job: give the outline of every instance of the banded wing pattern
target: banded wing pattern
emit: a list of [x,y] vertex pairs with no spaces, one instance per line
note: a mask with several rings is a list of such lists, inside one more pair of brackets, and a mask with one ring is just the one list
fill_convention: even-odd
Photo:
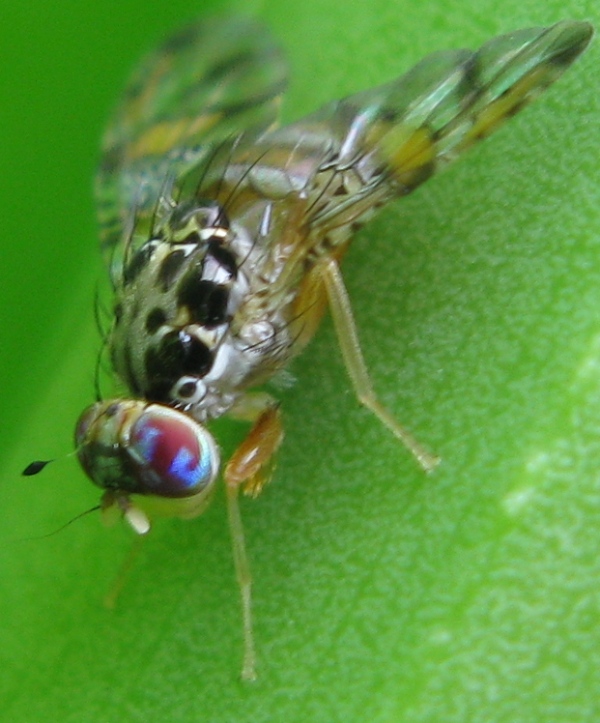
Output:
[[477,142],[485,138],[534,99],[559,77],[588,44],[592,31],[587,23],[563,22],[549,28],[529,28],[493,39],[475,52],[461,50],[441,52],[427,57],[406,74],[392,82],[329,104],[314,114],[288,126],[264,134],[253,146],[234,157],[227,175],[235,183],[246,174],[248,185],[267,196],[281,198],[293,195],[315,199],[303,220],[309,232],[321,235],[332,229],[351,223],[392,197],[406,195]]
[[[302,349],[318,325],[325,299],[319,272],[309,275],[320,259],[329,255],[341,256],[352,233],[384,203],[397,196],[406,195],[477,142],[485,138],[555,81],[588,44],[592,30],[587,23],[563,22],[549,28],[530,28],[495,38],[476,51],[460,50],[441,52],[428,57],[399,79],[332,103],[291,125],[267,131],[249,143],[226,149],[207,168],[201,162],[178,180],[178,194],[182,199],[199,194],[218,201],[253,234],[264,253],[259,261],[255,260],[255,280],[263,279],[262,285],[236,315],[247,320],[253,315],[258,294],[261,298],[260,315],[267,308],[283,310],[292,290],[296,295],[284,319],[294,343],[275,344],[276,358],[263,356],[262,370],[271,375]],[[257,376],[249,374],[248,381],[252,384]]]
[[215,147],[233,141],[243,135],[249,140],[270,127],[277,119],[282,95],[287,86],[287,68],[283,54],[262,25],[249,19],[233,18],[225,20],[203,20],[184,28],[141,62],[130,79],[121,102],[109,124],[102,141],[102,158],[96,181],[96,196],[101,245],[105,257],[112,265],[114,278],[118,278],[122,260],[119,256],[133,231],[142,236],[150,232],[150,225],[159,196],[168,191],[168,185],[209,157]]
[[[244,647],[243,678],[256,677],[251,610],[251,582],[238,501],[239,491],[256,496],[269,478],[272,462],[284,436],[279,407],[270,395],[254,390],[302,350],[329,304],[343,358],[358,399],[409,449],[427,472],[439,461],[418,443],[377,400],[366,368],[339,264],[353,232],[383,203],[407,194],[525,106],[561,75],[589,43],[593,30],[586,22],[562,22],[548,28],[530,28],[493,39],[476,51],[460,50],[433,54],[397,80],[332,103],[283,129],[274,126],[286,81],[283,57],[261,26],[249,20],[204,21],[179,32],[143,62],[131,81],[105,136],[97,192],[102,248],[109,259],[115,295],[114,318],[108,342],[113,367],[128,391],[126,396],[97,402],[82,413],[76,428],[77,453],[85,472],[104,491],[101,507],[106,516],[123,516],[138,534],[146,533],[156,515],[194,518],[207,506],[219,474],[224,478],[235,564],[242,600]],[[226,413],[254,424],[221,472],[219,448],[207,427],[211,420]]]

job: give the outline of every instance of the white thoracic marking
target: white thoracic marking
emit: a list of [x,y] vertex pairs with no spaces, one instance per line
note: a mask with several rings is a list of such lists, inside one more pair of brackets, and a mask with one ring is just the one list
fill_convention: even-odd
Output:
[[222,228],[208,227],[210,228],[200,229],[199,234],[201,240],[206,241],[210,240],[212,238],[218,238],[222,240],[225,240],[227,236],[227,230]]
[[[205,383],[193,376],[182,376],[176,383],[171,391],[172,398],[178,400],[185,405],[197,405],[204,399],[207,393],[207,388]],[[188,384],[194,384],[194,393],[187,396],[181,396],[180,389]]]

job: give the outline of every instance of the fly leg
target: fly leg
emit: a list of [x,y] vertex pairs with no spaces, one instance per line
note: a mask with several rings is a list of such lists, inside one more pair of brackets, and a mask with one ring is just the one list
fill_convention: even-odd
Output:
[[135,537],[130,549],[117,574],[109,590],[104,598],[104,605],[111,610],[115,608],[118,599],[128,579],[141,550],[142,545],[144,541],[144,536],[140,535]]
[[279,409],[268,396],[264,394],[264,404],[259,401],[252,412],[252,401],[261,400],[257,395],[249,396],[250,403],[242,408],[232,410],[234,415],[243,417],[249,414],[256,415],[253,427],[227,464],[224,473],[227,501],[228,515],[236,574],[240,590],[242,609],[244,648],[242,675],[243,680],[255,680],[257,676],[251,605],[251,588],[252,582],[239,505],[239,492],[241,488],[244,493],[254,496],[258,495],[265,483],[269,480],[272,469],[274,456],[283,438],[283,431]]
[[330,258],[322,260],[318,268],[324,282],[335,327],[344,362],[359,402],[369,409],[405,446],[413,455],[422,468],[427,472],[432,471],[441,459],[427,451],[393,416],[379,401],[372,386],[360,345],[350,302],[337,261]]

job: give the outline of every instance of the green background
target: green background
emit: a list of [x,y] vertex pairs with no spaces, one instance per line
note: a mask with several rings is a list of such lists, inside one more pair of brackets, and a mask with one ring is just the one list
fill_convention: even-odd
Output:
[[[389,408],[444,460],[437,473],[427,478],[381,426],[356,404],[346,379],[329,319],[293,370],[297,384],[281,392],[287,433],[273,485],[256,501],[244,502],[243,511],[255,582],[255,614],[261,678],[255,686],[239,683],[240,623],[224,505],[221,496],[200,520],[157,525],[115,611],[104,610],[101,601],[130,544],[127,529],[105,530],[92,515],[54,536],[34,541],[96,503],[99,496],[70,457],[25,480],[19,472],[31,459],[59,456],[70,450],[73,421],[93,397],[93,371],[99,340],[91,310],[101,274],[90,188],[102,126],[129,69],[141,53],[202,9],[193,2],[48,3],[34,0],[3,7],[0,130],[1,265],[0,586],[0,720],[38,723],[44,721],[250,721],[587,722],[600,719],[600,458],[600,266],[598,160],[600,79],[598,42],[553,90],[467,157],[414,195],[389,207],[357,237],[343,267],[374,384]],[[600,21],[596,3],[588,1],[431,0],[274,0],[242,3],[269,23],[289,54],[293,71],[285,118],[298,117],[330,99],[393,78],[434,49],[478,45],[501,32],[569,17]],[[243,430],[224,421],[218,439],[230,451]]]

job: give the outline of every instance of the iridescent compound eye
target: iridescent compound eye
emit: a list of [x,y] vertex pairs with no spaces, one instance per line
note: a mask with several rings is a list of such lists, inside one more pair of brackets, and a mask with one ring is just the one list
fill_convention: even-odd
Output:
[[75,437],[78,457],[85,471],[95,484],[109,490],[168,498],[189,498],[205,491],[214,481],[219,470],[219,453],[213,438],[204,427],[183,413],[161,405],[134,400],[112,400],[99,403],[85,410],[77,423]]
[[219,458],[216,447],[211,435],[201,426],[185,415],[169,408],[157,405],[150,405],[140,416],[131,427],[128,451],[130,456],[139,466],[139,480],[147,493],[168,497],[188,497],[202,490],[214,480],[219,467]]

